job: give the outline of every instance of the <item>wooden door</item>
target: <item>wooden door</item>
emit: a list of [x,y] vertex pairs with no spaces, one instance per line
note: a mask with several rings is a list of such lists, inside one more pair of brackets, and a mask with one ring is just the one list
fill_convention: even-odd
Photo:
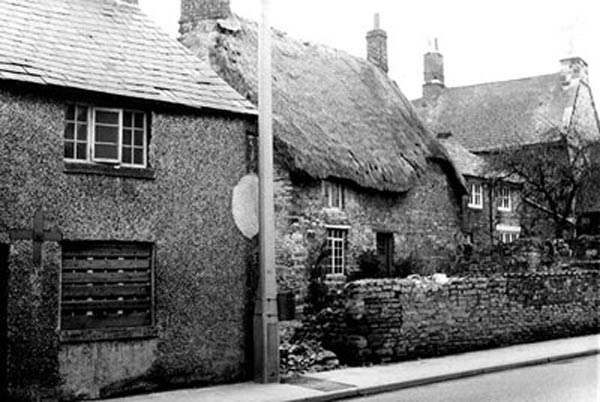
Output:
[[382,268],[387,275],[391,275],[393,271],[394,238],[393,233],[379,232],[381,233],[377,233],[377,253],[379,257]]
[[4,401],[8,400],[7,367],[8,330],[7,326],[8,300],[8,275],[9,277],[8,262],[9,246],[5,244],[0,244],[0,400]]

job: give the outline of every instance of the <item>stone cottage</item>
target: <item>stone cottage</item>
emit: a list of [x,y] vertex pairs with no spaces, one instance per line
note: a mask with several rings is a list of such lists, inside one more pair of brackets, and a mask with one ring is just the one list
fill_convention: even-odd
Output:
[[498,242],[507,243],[514,241],[520,236],[521,228],[521,217],[523,212],[522,191],[522,182],[516,179],[494,171],[483,157],[470,152],[448,133],[437,135],[439,140],[445,148],[464,178],[467,185],[468,194],[463,197],[463,230],[469,244],[478,249],[486,248]]
[[[367,34],[368,60],[352,56],[339,50],[294,39],[282,32],[273,30],[273,97],[276,186],[276,232],[277,273],[280,290],[293,289],[301,300],[306,288],[306,281],[319,250],[328,249],[330,253],[323,268],[328,279],[342,281],[358,269],[357,257],[369,250],[377,253],[384,269],[391,271],[395,262],[413,255],[425,261],[431,270],[453,255],[461,238],[461,196],[465,190],[462,179],[444,149],[425,127],[411,105],[394,82],[387,75],[387,36],[377,19],[373,30]],[[220,76],[253,103],[257,103],[257,24],[232,15],[229,0],[182,0],[181,42],[213,67]]]
[[[450,133],[455,140],[469,151],[484,157],[500,150],[512,147],[534,147],[542,152],[548,152],[568,158],[567,146],[556,133],[561,132],[577,133],[580,139],[596,141],[600,140],[600,123],[589,83],[587,63],[581,57],[571,57],[560,60],[561,70],[557,73],[499,82],[494,82],[458,87],[446,87],[445,82],[443,55],[436,48],[424,55],[424,81],[422,98],[412,101],[415,107],[430,129],[437,134]],[[550,237],[554,235],[548,224],[548,212],[539,200],[523,197],[522,211],[525,222],[522,229],[529,235]],[[585,210],[583,216],[594,217],[599,223],[597,211]],[[512,190],[506,190],[509,195]]]
[[252,361],[246,354],[250,334],[256,245],[236,228],[231,207],[232,190],[253,166],[247,158],[247,130],[256,124],[255,108],[184,47],[159,30],[139,9],[135,0],[30,0],[23,2],[0,0],[0,280],[0,322],[0,363],[2,392],[15,400],[87,399],[158,388],[247,380]]

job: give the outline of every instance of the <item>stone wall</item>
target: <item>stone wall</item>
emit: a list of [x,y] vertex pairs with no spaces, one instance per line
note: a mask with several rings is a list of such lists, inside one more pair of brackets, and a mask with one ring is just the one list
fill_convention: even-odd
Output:
[[[14,399],[31,400],[61,396],[67,398],[94,398],[146,386],[156,388],[247,380],[250,359],[247,354],[251,324],[256,243],[243,237],[235,225],[231,210],[232,189],[249,168],[246,162],[246,120],[238,117],[152,109],[147,105],[110,98],[96,100],[104,105],[139,108],[152,113],[149,163],[156,173],[153,180],[92,174],[66,172],[63,160],[63,138],[66,101],[91,101],[91,94],[52,95],[0,89],[0,242],[10,244],[8,319],[9,386]],[[66,240],[142,241],[155,243],[155,326],[141,336],[133,334],[108,341],[111,335],[100,334],[104,340],[86,340],[88,333],[82,333],[80,342],[64,341],[58,319],[61,255],[60,243],[45,242],[41,267],[33,263],[31,241],[9,241],[9,230],[31,228],[34,211],[43,207],[46,229],[57,228]]]
[[452,278],[444,285],[430,280],[404,279],[365,280],[349,283],[337,301],[338,311],[331,323],[326,346],[334,350],[343,361],[352,364],[371,362],[384,362],[462,352],[479,349],[598,332],[599,271],[567,271],[550,273],[524,273],[490,277]]
[[[427,262],[432,272],[438,267],[447,263],[454,254],[457,246],[462,237],[460,224],[461,210],[460,196],[456,194],[456,185],[452,183],[439,165],[431,164],[419,185],[404,194],[379,192],[345,183],[345,206],[343,210],[326,209],[321,181],[295,177],[281,167],[276,168],[275,183],[276,246],[278,286],[280,290],[294,290],[298,303],[305,299],[309,273],[326,239],[326,231],[328,224],[347,228],[345,271],[349,274],[358,270],[357,259],[362,252],[376,250],[376,232],[392,233],[394,238],[394,256],[396,260],[407,257],[412,254]],[[345,281],[345,277],[329,278],[334,281]]]
[[183,35],[191,31],[201,22],[207,20],[225,19],[231,16],[230,0],[181,0],[181,11],[179,32]]

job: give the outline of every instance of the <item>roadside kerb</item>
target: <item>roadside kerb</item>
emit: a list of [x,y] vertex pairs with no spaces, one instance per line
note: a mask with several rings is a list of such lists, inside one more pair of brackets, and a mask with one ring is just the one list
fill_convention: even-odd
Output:
[[422,378],[413,380],[401,381],[380,385],[356,388],[348,390],[336,391],[321,395],[288,400],[285,402],[325,402],[378,394],[442,382],[449,381],[481,375],[511,370],[524,367],[545,364],[557,361],[596,355],[600,353],[600,347],[592,350],[565,354],[523,361],[468,370]]

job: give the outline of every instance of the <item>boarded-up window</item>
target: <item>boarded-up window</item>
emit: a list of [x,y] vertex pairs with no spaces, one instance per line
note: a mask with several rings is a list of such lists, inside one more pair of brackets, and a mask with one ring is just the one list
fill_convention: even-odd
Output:
[[61,286],[61,330],[146,326],[152,325],[152,245],[148,243],[102,242],[63,242]]

